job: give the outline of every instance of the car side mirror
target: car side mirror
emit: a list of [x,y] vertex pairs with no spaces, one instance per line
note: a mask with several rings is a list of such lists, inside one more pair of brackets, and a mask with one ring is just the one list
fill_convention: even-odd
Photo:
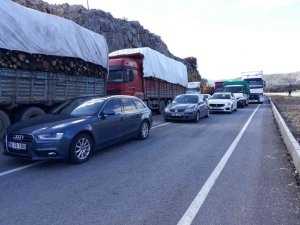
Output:
[[101,115],[106,116],[110,116],[115,115],[115,111],[111,109],[104,109],[101,114]]

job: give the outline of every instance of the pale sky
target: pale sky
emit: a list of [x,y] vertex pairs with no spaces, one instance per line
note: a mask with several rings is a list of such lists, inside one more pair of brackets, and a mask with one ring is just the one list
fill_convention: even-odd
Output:
[[[191,56],[196,57],[198,62],[198,69],[203,77],[207,79],[224,79],[237,77],[244,71],[264,70],[263,74],[300,71],[300,0],[179,0],[148,0],[89,0],[90,8],[99,9],[110,13],[117,18],[125,18],[139,21],[143,27],[160,36],[174,55],[183,58]],[[46,0],[46,2],[60,4],[66,2],[70,4],[81,4],[86,7],[87,0]]]

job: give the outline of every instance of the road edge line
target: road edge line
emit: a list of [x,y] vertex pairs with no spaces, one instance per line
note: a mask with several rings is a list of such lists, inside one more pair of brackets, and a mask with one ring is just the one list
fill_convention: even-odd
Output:
[[214,184],[224,168],[230,157],[243,135],[251,121],[258,109],[260,105],[258,105],[249,118],[234,140],[225,153],[220,161],[202,187],[192,202],[189,207],[181,218],[177,225],[191,225],[196,215],[200,209],[205,200]]

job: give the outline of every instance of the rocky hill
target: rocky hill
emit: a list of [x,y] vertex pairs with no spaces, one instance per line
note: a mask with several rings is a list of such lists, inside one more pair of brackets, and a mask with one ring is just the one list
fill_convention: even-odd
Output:
[[264,76],[264,78],[266,82],[266,91],[269,92],[285,92],[291,90],[300,90],[300,72],[296,72],[292,73],[287,73],[269,74]]
[[12,0],[27,7],[32,8],[47,13],[63,17],[69,19],[86,28],[102,35],[106,38],[110,52],[125,48],[149,47],[167,56],[183,62],[188,68],[189,81],[194,81],[202,79],[196,67],[190,64],[188,60],[179,58],[170,53],[167,46],[158,35],[152,33],[146,29],[137,21],[129,21],[126,19],[119,19],[115,18],[109,13],[99,10],[91,9],[93,10],[88,10],[81,5],[68,5],[70,4],[52,5],[40,0]]
[[269,86],[283,85],[300,84],[300,72],[295,72],[293,73],[283,73],[273,74],[269,74],[264,77],[266,81],[268,87]]

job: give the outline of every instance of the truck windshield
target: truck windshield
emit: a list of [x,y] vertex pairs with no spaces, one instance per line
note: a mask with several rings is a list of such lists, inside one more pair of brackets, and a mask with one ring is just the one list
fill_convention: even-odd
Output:
[[249,88],[263,88],[263,80],[261,79],[247,79],[244,81],[247,81],[249,85]]
[[243,87],[241,86],[225,86],[224,88],[224,92],[239,93],[243,93]]
[[123,81],[123,70],[110,70],[109,73],[107,81],[107,83],[122,83]]
[[200,91],[199,87],[194,87],[196,88],[187,88],[187,92],[200,92]]
[[215,92],[223,92],[224,91],[224,87],[222,86],[216,86],[215,88]]

